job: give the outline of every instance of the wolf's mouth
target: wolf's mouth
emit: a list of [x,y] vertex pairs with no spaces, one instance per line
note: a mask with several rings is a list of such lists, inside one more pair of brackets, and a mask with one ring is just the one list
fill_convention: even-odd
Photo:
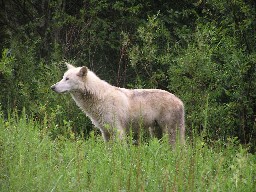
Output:
[[59,91],[54,84],[52,87],[51,85],[51,89],[57,93],[66,93],[67,91],[66,90],[62,91]]

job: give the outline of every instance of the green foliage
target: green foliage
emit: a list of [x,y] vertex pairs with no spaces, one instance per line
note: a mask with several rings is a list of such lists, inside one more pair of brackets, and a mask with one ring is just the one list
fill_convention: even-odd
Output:
[[[75,105],[71,98],[66,96],[62,96],[55,93],[50,89],[51,85],[60,79],[64,72],[62,64],[54,64],[51,66],[46,65],[43,61],[36,63],[35,58],[34,47],[28,49],[26,46],[22,48],[26,50],[27,54],[23,56],[16,52],[18,50],[11,51],[8,57],[6,56],[6,51],[3,52],[3,56],[0,62],[2,71],[1,82],[1,90],[3,90],[0,96],[2,109],[6,117],[9,112],[16,111],[21,112],[25,105],[30,114],[32,114],[34,119],[44,123],[46,127],[51,127],[52,138],[55,138],[59,135],[63,135],[69,127],[78,134],[81,134],[87,136],[87,132],[91,131],[91,124]],[[75,127],[72,120],[69,126],[66,126],[68,119],[72,119],[78,122]],[[64,127],[61,129],[58,127]]]
[[203,24],[199,23],[191,41],[188,42],[188,47],[180,52],[173,61],[173,65],[170,66],[170,89],[172,89],[180,95],[183,95],[187,108],[187,118],[190,125],[198,126],[204,128],[202,123],[205,116],[206,104],[207,102],[208,120],[208,136],[212,139],[224,139],[229,135],[237,136],[244,142],[252,141],[252,146],[255,144],[252,138],[255,137],[255,124],[254,120],[255,108],[255,83],[253,83],[256,76],[254,68],[255,64],[255,53],[251,53],[247,51],[246,45],[240,43],[237,37],[229,34],[228,28],[219,27],[216,22]]
[[1,87],[0,102],[5,115],[10,111],[21,111],[25,105],[27,110],[36,119],[46,123],[50,127],[53,139],[64,134],[66,130],[76,130],[78,134],[82,133],[88,135],[92,127],[90,122],[77,108],[68,96],[59,96],[49,90],[50,86],[59,80],[65,70],[61,62],[65,60],[72,60],[77,66],[86,65],[102,78],[115,85],[133,88],[159,88],[171,91],[184,101],[186,108],[186,120],[188,136],[193,133],[192,127],[204,135],[206,140],[210,142],[236,137],[243,143],[251,146],[252,151],[255,150],[256,125],[255,121],[256,107],[256,73],[255,69],[256,57],[255,21],[256,13],[255,1],[229,0],[191,1],[184,0],[174,1],[146,1],[142,3],[134,0],[128,1],[107,1],[103,0],[73,1],[69,0],[47,1],[17,1],[3,1],[0,10],[0,21],[4,26],[1,30],[1,43],[0,75]]
[[116,141],[105,144],[101,137],[92,134],[89,140],[83,140],[79,138],[71,137],[67,139],[61,136],[53,140],[49,137],[51,127],[47,127],[38,122],[33,120],[24,113],[20,118],[16,114],[11,114],[9,118],[5,120],[1,114],[0,119],[0,191],[122,191],[209,191],[255,191],[256,157],[240,146],[236,139],[230,139],[226,147],[221,143],[217,143],[211,147],[204,143],[202,138],[194,135],[191,139],[187,140],[188,145],[184,147],[180,147],[175,150],[171,150],[166,139],[161,142],[157,140],[152,140],[148,143],[142,143],[138,146],[121,143]]
[[[145,87],[156,87],[170,90],[182,98],[185,103],[186,109],[187,130],[190,135],[193,127],[200,131],[204,130],[208,131],[203,133],[208,141],[217,140],[224,140],[231,135],[236,136],[244,143],[250,143],[253,149],[255,142],[252,138],[256,136],[255,127],[255,84],[256,75],[255,70],[255,53],[251,48],[256,41],[248,42],[241,39],[241,35],[246,38],[251,38],[249,31],[252,29],[252,19],[251,15],[246,18],[248,25],[243,24],[244,20],[237,24],[235,19],[232,14],[222,20],[216,20],[212,17],[213,9],[203,9],[205,15],[197,19],[194,24],[194,31],[186,27],[175,27],[175,32],[170,33],[167,27],[169,23],[165,21],[163,16],[157,15],[150,17],[146,23],[138,28],[138,43],[132,45],[129,51],[129,57],[132,65],[135,69],[137,77],[136,86]],[[240,17],[245,17],[253,10],[247,5],[243,4],[246,8],[240,7],[242,13],[238,10],[232,10],[236,13],[243,14]],[[235,26],[229,25],[225,22],[230,22],[235,24]],[[177,35],[178,39],[174,39],[171,35]],[[220,8],[220,15],[222,12],[224,8]],[[177,15],[181,15],[181,11]]]
[[135,85],[137,87],[145,88],[146,87],[157,87],[159,82],[158,81],[164,79],[164,71],[166,71],[168,65],[167,65],[171,57],[170,48],[169,42],[171,38],[169,33],[163,22],[159,18],[159,12],[158,14],[148,18],[148,22],[138,27],[137,36],[139,42],[132,46],[129,51],[129,57],[131,65],[134,69],[136,73],[136,79],[137,81]]
[[10,77],[12,74],[12,65],[15,60],[15,59],[11,54],[11,50],[5,49],[4,49],[2,53],[2,57],[0,58],[2,58],[0,62],[0,72],[2,76]]

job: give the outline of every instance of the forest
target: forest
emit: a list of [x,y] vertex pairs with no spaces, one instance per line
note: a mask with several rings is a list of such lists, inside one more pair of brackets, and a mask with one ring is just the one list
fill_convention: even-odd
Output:
[[[1,89],[0,100],[2,111],[6,114],[16,110],[21,112],[23,108],[36,119],[42,121],[46,119],[49,126],[70,124],[75,133],[87,136],[92,128],[90,121],[84,117],[74,104],[70,97],[57,95],[51,92],[49,87],[61,78],[65,68],[64,61],[68,61],[77,66],[87,66],[101,78],[116,86],[130,88],[157,88],[167,90],[180,97],[185,102],[187,135],[191,135],[193,131],[204,135],[205,140],[210,143],[217,140],[225,141],[229,138],[236,138],[243,144],[250,146],[251,150],[255,152],[256,124],[256,18],[256,3],[252,0],[242,0],[222,1],[216,0],[180,1],[135,1],[81,0],[77,1],[65,0],[48,1],[36,0],[13,0],[9,1],[1,1],[0,18],[1,25],[0,34],[0,48],[2,52],[0,63],[0,73]],[[52,138],[66,131],[52,129]]]

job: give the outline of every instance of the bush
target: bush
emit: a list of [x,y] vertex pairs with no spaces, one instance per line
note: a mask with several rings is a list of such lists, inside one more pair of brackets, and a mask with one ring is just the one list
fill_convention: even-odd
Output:
[[[44,1],[37,1],[37,5],[30,1],[25,2],[17,0],[3,2],[0,11],[6,17],[1,17],[0,22],[5,25],[0,31],[4,38],[3,43],[0,47],[10,47],[4,50],[0,63],[0,70],[1,90],[0,101],[6,115],[8,110],[16,110],[21,111],[24,106],[38,119],[62,126],[87,132],[91,129],[91,125],[69,97],[56,95],[50,91],[49,87],[59,79],[65,70],[60,63],[64,60],[73,60],[76,65],[87,65],[102,78],[115,85],[135,88],[159,88],[171,91],[182,99],[186,105],[188,134],[192,135],[191,127],[202,133],[208,141],[217,140],[225,140],[230,137],[238,137],[242,143],[255,145],[256,129],[255,117],[256,109],[255,96],[256,78],[255,65],[256,61],[255,18],[255,2],[251,0],[223,1],[216,0],[192,2],[186,0],[165,2],[147,1],[143,4],[137,1],[124,2],[120,1],[111,2],[90,0],[73,3],[69,0],[52,2]],[[57,127],[53,132],[53,138],[62,132]]]

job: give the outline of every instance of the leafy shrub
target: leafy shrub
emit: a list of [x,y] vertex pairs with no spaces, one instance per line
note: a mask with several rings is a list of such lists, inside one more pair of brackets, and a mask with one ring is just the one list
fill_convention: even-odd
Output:
[[25,2],[17,0],[3,2],[1,22],[5,25],[0,31],[5,39],[0,41],[4,43],[0,47],[9,47],[4,50],[0,63],[0,70],[1,90],[0,101],[5,114],[10,110],[22,110],[24,106],[38,119],[48,123],[53,129],[52,136],[57,138],[58,134],[64,134],[58,126],[90,132],[91,125],[69,97],[56,95],[50,91],[49,87],[59,79],[64,71],[60,61],[65,60],[73,60],[78,66],[87,65],[102,78],[115,85],[119,86],[149,88],[159,88],[168,90],[179,96],[186,103],[186,119],[189,136],[195,131],[202,131],[208,141],[237,137],[243,143],[250,143],[255,146],[256,128],[255,118],[256,108],[255,98],[256,76],[255,67],[256,59],[255,18],[256,14],[254,1],[250,0],[224,1],[215,0],[194,2],[185,0],[179,1],[147,1],[143,3],[134,0],[130,1],[117,1],[113,2],[89,0],[73,2],[69,0],[52,2],[44,1],[37,1],[37,5],[30,1]]

